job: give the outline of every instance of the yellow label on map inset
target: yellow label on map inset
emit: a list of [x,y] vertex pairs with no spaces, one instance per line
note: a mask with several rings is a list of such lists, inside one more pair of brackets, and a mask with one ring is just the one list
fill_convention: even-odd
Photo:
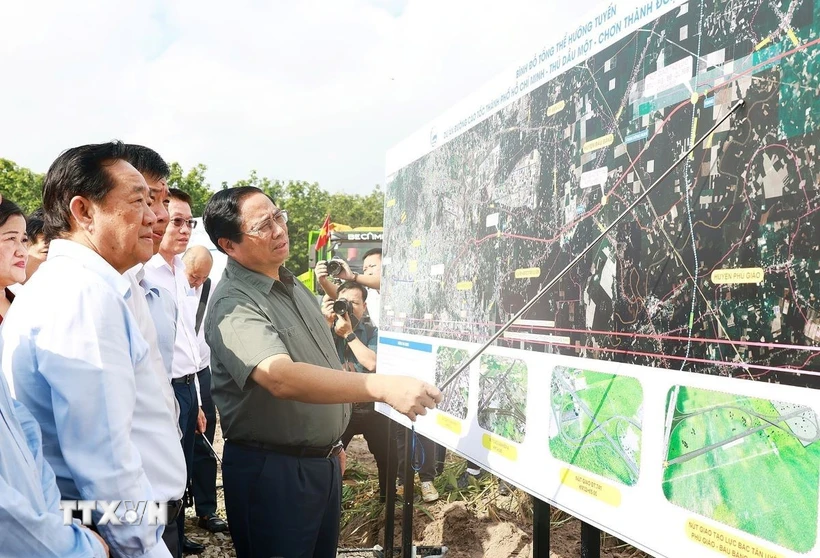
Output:
[[421,239],[416,239],[412,241],[411,245],[414,247],[420,247],[422,242]]
[[389,199],[386,203],[387,207],[392,207],[396,205],[396,200],[394,199]]
[[533,267],[531,268],[520,268],[515,271],[515,279],[537,278],[541,276],[541,267]]
[[462,429],[462,425],[461,421],[456,418],[443,413],[439,412],[436,417],[436,423],[440,426],[458,435],[461,435]]
[[787,32],[787,35],[792,42],[793,42],[794,46],[799,46],[800,44],[799,40],[794,31],[793,28],[789,28]]
[[414,273],[417,271],[418,263],[416,260],[412,260],[408,262],[408,268],[410,273]]
[[471,290],[473,287],[473,282],[471,281],[461,281],[456,284],[457,291],[458,290],[464,291],[468,290]]
[[583,153],[589,153],[608,146],[614,142],[614,134],[609,134],[599,138],[589,141],[584,144],[582,148]]
[[565,101],[560,101],[552,105],[547,109],[547,116],[551,116],[563,110],[566,104]]
[[502,456],[512,461],[517,461],[517,448],[514,444],[490,434],[482,434],[482,446],[489,451]]
[[714,270],[711,275],[711,280],[713,284],[734,284],[761,283],[764,279],[765,274],[763,268],[728,268]]
[[710,526],[694,519],[690,519],[686,523],[685,529],[688,538],[696,543],[729,557],[736,558],[783,558],[783,555],[719,529]]
[[407,216],[406,212],[402,212],[401,217],[401,223],[403,223],[406,221],[407,217]]
[[772,41],[770,37],[766,37],[756,45],[755,44],[754,50],[758,50],[765,46]]
[[620,506],[621,500],[621,493],[616,487],[563,467],[561,470],[561,484],[579,491],[614,507]]

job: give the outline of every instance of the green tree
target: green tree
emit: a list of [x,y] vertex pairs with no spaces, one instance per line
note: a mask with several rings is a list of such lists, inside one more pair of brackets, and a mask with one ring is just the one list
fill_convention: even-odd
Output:
[[209,185],[206,181],[205,174],[207,170],[206,165],[202,164],[195,165],[186,173],[178,162],[172,162],[170,165],[170,175],[168,181],[169,188],[177,188],[189,194],[192,198],[192,213],[194,217],[201,217],[205,206],[208,200],[213,193]]
[[42,187],[44,175],[35,173],[28,169],[20,166],[9,160],[0,158],[0,194],[19,205],[26,214],[30,213],[42,205]]

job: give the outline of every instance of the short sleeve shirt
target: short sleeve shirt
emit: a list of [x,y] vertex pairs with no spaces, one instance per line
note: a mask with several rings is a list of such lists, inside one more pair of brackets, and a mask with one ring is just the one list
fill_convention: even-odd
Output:
[[292,446],[325,447],[337,441],[345,430],[350,416],[350,404],[314,404],[278,399],[250,378],[251,371],[264,360],[274,355],[287,354],[294,361],[336,369],[341,367],[331,334],[314,295],[285,268],[280,268],[280,281],[250,270],[229,258],[224,275],[211,297],[204,324],[206,340],[211,349],[212,396],[219,411],[224,435],[227,440]]
[[[371,372],[363,367],[358,360],[346,340],[334,334],[334,341],[339,358],[342,363],[345,370],[363,373]],[[370,325],[363,321],[360,321],[353,332],[360,341],[373,351],[377,352],[378,333],[378,329]]]

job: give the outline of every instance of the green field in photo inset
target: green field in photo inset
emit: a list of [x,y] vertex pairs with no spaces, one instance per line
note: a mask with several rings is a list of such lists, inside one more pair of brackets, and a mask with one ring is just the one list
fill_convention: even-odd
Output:
[[[437,405],[437,409],[461,419],[466,419],[468,407],[469,381],[469,370],[464,370],[443,392],[443,400]],[[436,385],[440,385],[469,358],[467,351],[439,345],[436,354],[435,379]]]
[[818,509],[818,481],[820,477],[820,430],[815,410],[805,406],[675,385],[669,392],[665,428],[666,459],[664,466],[663,490],[668,501],[688,510],[797,552],[806,553],[816,545]]
[[481,359],[479,386],[479,399],[477,415],[478,423],[483,429],[517,443],[523,442],[526,428],[527,370],[526,364],[523,360],[492,355],[483,355]]
[[550,452],[555,458],[578,467],[629,486],[635,485],[639,477],[642,424],[643,390],[638,380],[633,378],[567,367],[559,366],[553,370],[551,385],[551,409],[549,443]]

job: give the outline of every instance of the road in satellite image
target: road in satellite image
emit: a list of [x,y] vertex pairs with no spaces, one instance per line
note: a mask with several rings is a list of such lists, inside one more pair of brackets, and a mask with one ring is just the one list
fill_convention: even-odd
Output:
[[558,366],[553,371],[550,403],[551,410],[549,451],[557,459],[630,486],[634,485],[639,479],[643,393],[639,381],[634,378]]
[[668,500],[682,507],[801,553],[811,550],[816,544],[818,511],[818,477],[820,473],[820,427],[815,411],[806,406],[739,396],[677,385],[670,392],[667,407],[666,448],[663,489]]
[[692,0],[574,66],[388,178],[386,196],[383,293],[388,317],[381,329],[474,342],[485,341],[720,118],[741,98],[747,102],[651,195],[504,336],[500,343],[511,347],[812,387],[820,387],[820,261],[820,153],[820,0]]

